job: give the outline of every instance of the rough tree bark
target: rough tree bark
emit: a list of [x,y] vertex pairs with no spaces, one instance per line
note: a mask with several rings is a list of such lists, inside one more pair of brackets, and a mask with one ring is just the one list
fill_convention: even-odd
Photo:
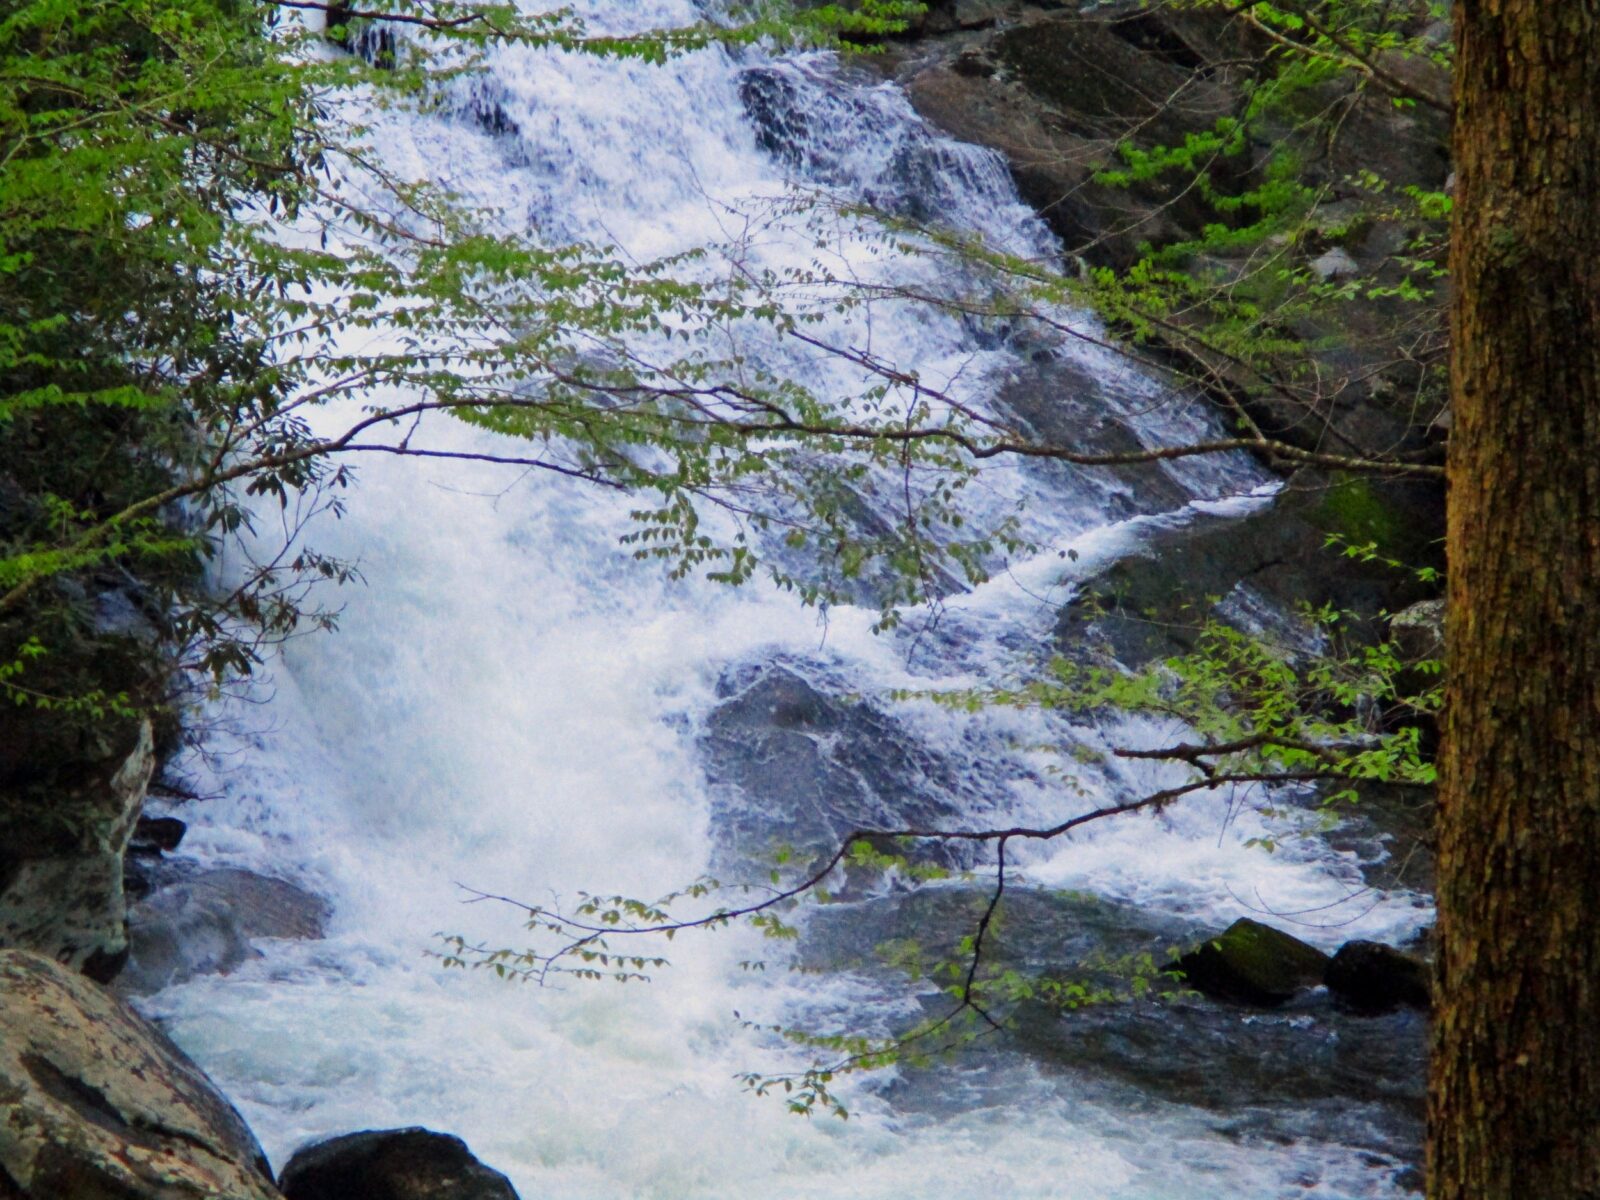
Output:
[[1456,0],[1456,215],[1453,247],[1453,424],[1450,453],[1448,693],[1440,795],[1439,986],[1430,1092],[1428,1191],[1431,1200],[1595,1200],[1600,1197],[1600,593],[1600,136],[1600,4],[1595,0]]

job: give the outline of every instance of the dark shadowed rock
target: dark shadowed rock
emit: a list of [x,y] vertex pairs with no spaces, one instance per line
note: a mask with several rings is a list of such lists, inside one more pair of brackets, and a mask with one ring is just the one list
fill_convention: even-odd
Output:
[[507,1177],[479,1162],[460,1138],[420,1128],[394,1130],[356,1132],[317,1143],[297,1151],[283,1169],[280,1185],[287,1200],[519,1200]]
[[1404,1006],[1426,1011],[1430,1005],[1430,970],[1425,962],[1384,944],[1357,939],[1342,946],[1328,964],[1324,978],[1327,987],[1342,1004],[1357,1012],[1381,1014]]
[[1444,660],[1444,635],[1445,603],[1443,599],[1431,599],[1417,602],[1396,613],[1390,620],[1390,634],[1400,652],[1409,663],[1427,660]]
[[322,937],[329,910],[325,900],[287,881],[232,868],[196,872],[168,867],[157,878],[152,891],[132,908],[129,923],[129,959],[116,985],[124,994],[145,995],[195,975],[230,972],[259,952],[250,943],[257,938],[315,939]]
[[187,830],[186,822],[174,817],[140,817],[135,827],[129,846],[130,852],[144,854],[170,852],[178,848]]
[[1221,934],[1176,960],[1189,985],[1208,995],[1235,1002],[1270,1007],[1286,1003],[1299,992],[1322,983],[1330,956],[1293,936],[1249,918],[1241,918]]
[[[1123,1109],[1159,1101],[1191,1106],[1220,1135],[1243,1142],[1260,1139],[1358,1147],[1404,1172],[1420,1158],[1427,1035],[1425,1015],[1407,1009],[1370,1017],[1342,1010],[1320,989],[1303,991],[1288,1003],[1265,1012],[1194,995],[1157,976],[1142,999],[1130,998],[1130,964],[1146,954],[1160,964],[1166,947],[1190,939],[1192,929],[1181,919],[1088,895],[1022,887],[1008,889],[982,958],[989,970],[1083,986],[1124,997],[1066,1010],[1036,1000],[998,1010],[1007,1032],[964,1048],[957,1065],[906,1066],[887,1090],[898,1111],[954,1117],[977,1107],[1018,1103],[1018,1080],[1041,1070],[1075,1101],[1097,1096]],[[804,922],[797,963],[806,970],[847,971],[891,996],[909,985],[918,998],[920,1017],[936,1020],[949,1012],[950,999],[924,982],[933,963],[963,959],[960,940],[970,935],[993,894],[990,887],[943,885],[820,907]],[[920,968],[921,984],[905,972]],[[1316,982],[1315,969],[1301,977]]]
[[[1369,614],[1409,599],[1407,577],[1382,565],[1352,560],[1327,545],[1329,533],[1348,532],[1345,492],[1312,473],[1302,473],[1269,504],[1244,515],[1203,514],[1181,526],[1157,530],[1134,552],[1091,579],[1061,612],[1055,633],[1062,652],[1101,651],[1127,666],[1137,667],[1194,649],[1203,623],[1213,618],[1247,633],[1270,632],[1287,647],[1303,642],[1310,630],[1294,615],[1299,605]],[[1361,504],[1387,516],[1379,501],[1360,491]],[[1362,633],[1360,628],[1347,620],[1346,632]]]
[[204,1076],[161,1032],[93,982],[38,954],[0,950],[0,1195],[11,1200],[276,1200],[263,1153],[240,1117]]

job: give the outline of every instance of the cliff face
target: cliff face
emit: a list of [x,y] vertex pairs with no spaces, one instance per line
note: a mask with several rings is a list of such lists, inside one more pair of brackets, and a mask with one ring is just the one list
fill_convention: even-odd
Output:
[[48,784],[39,783],[5,797],[8,837],[0,853],[0,949],[31,950],[104,982],[113,977],[127,956],[127,915],[123,883],[125,851],[140,813],[156,759],[151,720],[144,718],[123,729],[124,737],[106,736],[93,747],[103,753],[82,763],[63,762]]

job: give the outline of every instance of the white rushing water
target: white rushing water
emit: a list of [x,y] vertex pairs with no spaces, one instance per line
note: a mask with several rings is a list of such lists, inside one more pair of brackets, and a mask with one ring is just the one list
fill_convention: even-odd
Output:
[[[938,637],[872,635],[873,612],[836,606],[826,622],[774,589],[669,581],[618,546],[629,502],[557,478],[522,478],[485,465],[363,461],[346,518],[314,530],[317,548],[358,560],[367,582],[347,590],[340,632],[292,642],[246,700],[216,705],[190,781],[217,798],[183,813],[193,824],[183,854],[292,878],[332,901],[327,940],[277,943],[231,976],[198,978],[157,995],[147,1005],[238,1103],[277,1166],[303,1141],[347,1130],[418,1124],[461,1134],[531,1200],[749,1200],[754,1197],[1260,1198],[1391,1194],[1355,1151],[1319,1143],[1243,1146],[1215,1133],[1203,1114],[1109,1088],[1077,1090],[1023,1064],[983,1105],[901,1110],[879,1087],[852,1090],[853,1120],[803,1119],[742,1091],[734,1074],[782,1065],[782,1053],[734,1016],[775,1022],[801,1011],[876,1012],[860,978],[742,974],[735,964],[764,951],[740,931],[677,940],[672,966],[649,985],[510,986],[481,973],[446,972],[427,954],[439,930],[512,945],[520,936],[514,912],[465,900],[460,885],[538,901],[584,889],[651,896],[691,880],[708,866],[710,797],[696,741],[727,668],[779,657],[871,695],[899,686],[982,683],[1013,670],[1017,643],[1043,644],[1071,580],[1130,547],[1156,518],[1111,518],[1108,483],[997,468],[977,493],[998,509],[1030,494],[1050,500],[1027,518],[1046,551],[950,603]],[[782,64],[711,49],[659,66],[505,49],[482,82],[516,128],[494,134],[462,114],[385,118],[382,147],[397,170],[445,182],[550,236],[601,239],[641,258],[727,237],[730,215],[799,181],[892,205],[913,196],[943,219],[1035,254],[1050,246],[993,155],[939,139],[891,86],[850,79],[826,56]],[[1215,796],[1029,852],[1029,876],[1217,926],[1257,906],[1297,912],[1334,904],[1351,891],[1356,864],[1312,841],[1269,856],[1244,844],[1269,824]],[[878,351],[975,396],[1017,364],[952,318],[874,329]],[[1405,936],[1425,917],[1413,896],[1366,898],[1313,940]],[[1019,768],[985,793],[990,810],[1040,816],[1081,804],[1040,773]],[[695,18],[689,3],[595,0],[582,7],[598,27],[666,26]],[[739,86],[753,68],[791,114],[786,153],[762,142]],[[1262,483],[1244,463],[1199,463],[1176,477],[1196,497],[1216,501]],[[973,719],[909,704],[904,727],[935,749],[968,745]],[[1076,352],[1132,410],[1156,392],[1102,351]],[[764,229],[757,252],[780,267],[816,251],[780,221]],[[1085,737],[1153,742],[1171,731],[1129,724]],[[1201,417],[1155,409],[1141,420],[1153,437]],[[441,423],[434,445],[479,446],[488,434]],[[991,745],[1030,728],[1016,714],[986,718]],[[1151,785],[1149,773],[1091,779],[1101,794]],[[851,269],[907,273],[927,268],[864,259]]]

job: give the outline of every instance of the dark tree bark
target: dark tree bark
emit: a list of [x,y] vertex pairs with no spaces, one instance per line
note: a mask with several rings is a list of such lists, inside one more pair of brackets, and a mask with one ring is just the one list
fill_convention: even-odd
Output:
[[1453,423],[1450,452],[1448,692],[1440,794],[1439,969],[1430,1102],[1427,1190],[1431,1200],[1593,1200],[1600,1197],[1600,593],[1600,118],[1600,5],[1594,0],[1456,0],[1456,214],[1452,255]]

